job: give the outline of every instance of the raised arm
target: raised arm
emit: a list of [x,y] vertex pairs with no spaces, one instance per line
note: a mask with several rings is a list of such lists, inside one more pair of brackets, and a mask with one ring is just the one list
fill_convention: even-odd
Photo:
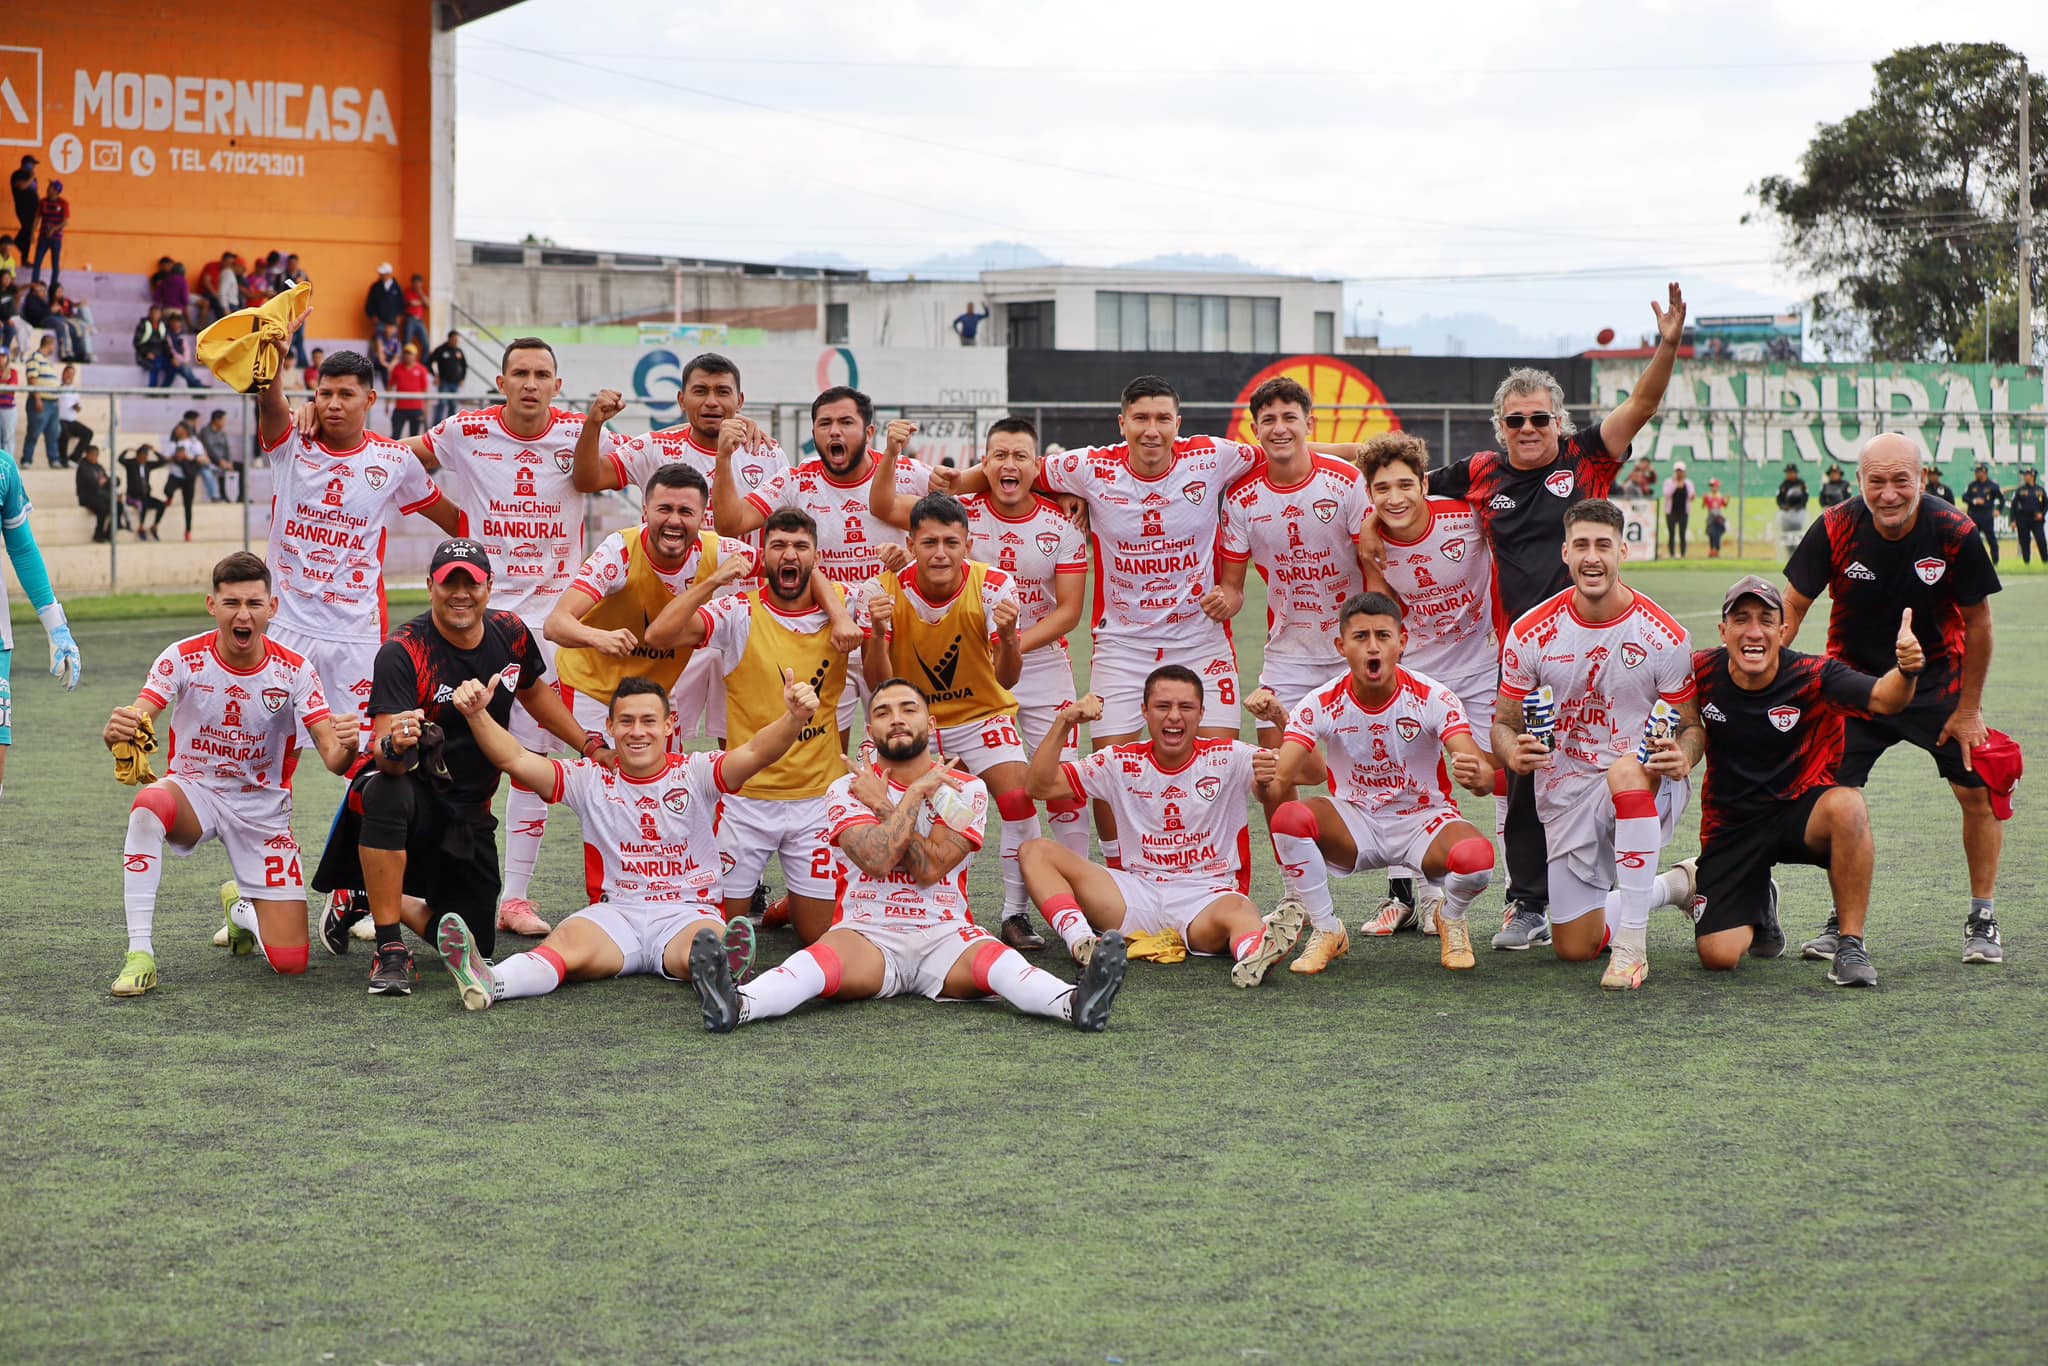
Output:
[[890,645],[893,620],[893,598],[882,587],[878,577],[869,582],[866,604],[870,628],[862,643],[862,674],[870,691],[891,677]]
[[586,416],[573,454],[572,487],[578,492],[591,493],[617,489],[624,483],[619,469],[601,454],[606,423],[624,409],[624,403],[620,391],[604,389],[599,391]]
[[722,536],[742,537],[758,529],[766,522],[766,515],[741,493],[731,467],[731,456],[740,449],[768,444],[766,434],[750,419],[736,415],[721,422],[712,481],[712,504],[713,522]]
[[[490,762],[528,790],[541,794],[551,793],[554,783],[554,765],[552,760],[530,752],[490,715],[486,707],[501,684],[501,679],[494,675],[485,683],[470,679],[458,684],[451,700],[456,709],[465,717],[479,749]],[[583,737],[579,732],[572,747],[580,749]]]
[[543,623],[544,637],[560,647],[593,649],[615,658],[630,655],[639,642],[631,630],[604,630],[587,626],[582,620],[600,601],[585,589],[572,585],[563,593]]
[[293,425],[293,416],[283,379],[289,373],[290,357],[287,342],[269,343],[276,356],[278,378],[257,394],[258,430],[262,446],[267,450],[274,447],[288,435]]
[[545,729],[570,749],[609,765],[615,763],[611,749],[603,736],[592,735],[576,721],[570,708],[555,687],[537,678],[534,683],[515,694],[515,700]]
[[325,767],[336,776],[346,776],[359,756],[360,718],[353,710],[330,714],[307,728]]
[[1092,692],[1056,713],[1045,737],[1034,751],[1027,766],[1026,789],[1032,799],[1046,801],[1072,798],[1073,793],[1062,771],[1062,753],[1068,736],[1083,724],[1099,720],[1103,712],[1103,700]]
[[660,649],[678,648],[685,645],[684,635],[693,631],[702,637],[698,614],[714,597],[718,590],[747,578],[755,571],[752,560],[730,555],[722,559],[709,575],[683,592],[672,597],[644,630],[644,641],[649,647]]
[[1017,629],[1020,609],[1014,595],[998,601],[993,610],[992,619],[996,628],[994,637],[993,664],[997,680],[1005,689],[1014,687],[1021,676],[1023,654],[1020,634]]
[[1628,395],[1600,424],[1600,436],[1606,451],[1617,457],[1628,448],[1636,435],[1657,412],[1671,377],[1683,332],[1687,309],[1680,285],[1673,281],[1668,288],[1669,309],[1659,309],[1653,300],[1650,305],[1655,316],[1659,339],[1657,350]]
[[919,426],[902,418],[888,422],[884,447],[877,461],[871,484],[870,509],[874,516],[887,524],[900,530],[909,530],[910,500],[903,499],[897,489],[896,471],[898,458],[907,448],[910,437],[918,432]]
[[1875,682],[1869,701],[1869,710],[1875,715],[1892,715],[1904,710],[1914,697],[1925,661],[1924,650],[1913,630],[1912,609],[1904,610],[1895,646],[1897,665]]

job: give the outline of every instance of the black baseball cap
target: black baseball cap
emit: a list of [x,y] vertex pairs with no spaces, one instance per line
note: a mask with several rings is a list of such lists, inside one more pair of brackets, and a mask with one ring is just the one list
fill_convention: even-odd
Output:
[[435,583],[445,583],[451,571],[458,566],[470,569],[481,581],[488,582],[492,576],[491,564],[484,548],[474,540],[459,537],[443,540],[436,549],[430,562],[429,577]]
[[1781,590],[1768,579],[1757,575],[1747,575],[1733,584],[1724,596],[1721,617],[1726,618],[1742,598],[1752,597],[1782,616],[1785,610]]

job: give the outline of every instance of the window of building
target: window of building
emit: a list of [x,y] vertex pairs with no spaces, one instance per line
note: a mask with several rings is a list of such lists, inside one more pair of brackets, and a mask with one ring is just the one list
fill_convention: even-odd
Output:
[[1006,304],[1006,342],[1010,348],[1031,350],[1052,348],[1054,344],[1054,302],[1048,301]]
[[825,309],[825,342],[829,345],[842,345],[850,343],[850,328],[849,307],[848,303],[827,303]]
[[[1280,300],[1276,297],[1267,297],[1098,291],[1096,295],[1096,345],[1099,350],[1204,351],[1276,352],[1280,345]],[[1318,314],[1334,331],[1334,314]]]
[[1335,325],[1335,313],[1331,311],[1315,311],[1314,316],[1314,335],[1313,346],[1315,351],[1322,354],[1334,354],[1336,348]]

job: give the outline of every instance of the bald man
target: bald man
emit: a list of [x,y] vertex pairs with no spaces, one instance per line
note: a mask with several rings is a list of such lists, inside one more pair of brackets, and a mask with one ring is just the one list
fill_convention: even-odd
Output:
[[[1912,703],[1898,715],[1849,718],[1836,781],[1842,786],[1862,788],[1877,758],[1896,743],[1909,743],[1929,752],[1962,808],[1964,849],[1971,883],[1971,908],[1964,925],[1965,963],[1998,963],[2004,956],[1993,900],[2003,836],[1984,778],[1975,771],[1971,752],[1988,738],[1980,704],[1994,646],[1990,598],[2002,585],[1969,517],[1923,488],[1923,455],[1917,439],[1891,432],[1871,438],[1859,455],[1859,496],[1829,509],[1808,530],[1786,565],[1784,645],[1794,644],[1807,610],[1824,590],[1833,597],[1826,653],[1865,674],[1881,675],[1893,666],[1900,611],[1912,608],[1913,627],[1925,653],[1925,667]],[[1802,946],[1808,959],[1832,959],[1841,931],[1833,913],[1820,934]]]

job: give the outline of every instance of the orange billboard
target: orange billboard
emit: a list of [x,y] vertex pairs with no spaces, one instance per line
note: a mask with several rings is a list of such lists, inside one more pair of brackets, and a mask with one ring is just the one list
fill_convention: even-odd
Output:
[[58,6],[21,6],[0,36],[0,160],[11,172],[23,154],[36,156],[41,186],[60,180],[73,211],[64,249],[64,267],[147,274],[163,254],[185,261],[191,271],[223,252],[296,252],[314,281],[350,291],[367,286],[381,260],[426,274],[430,251],[433,149],[432,6],[415,0],[368,0],[327,8],[222,0],[196,7],[131,0],[69,0]]

